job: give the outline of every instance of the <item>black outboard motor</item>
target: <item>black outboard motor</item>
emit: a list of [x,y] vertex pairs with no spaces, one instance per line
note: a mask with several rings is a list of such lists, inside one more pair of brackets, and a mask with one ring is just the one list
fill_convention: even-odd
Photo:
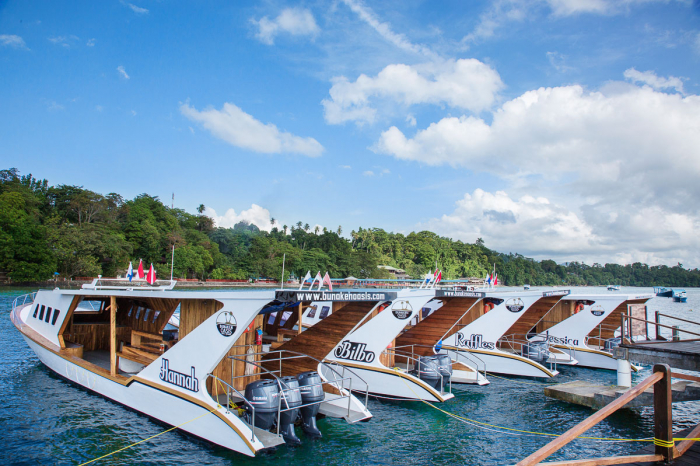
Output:
[[607,351],[612,352],[614,348],[620,345],[622,341],[620,337],[615,337],[617,338],[612,338],[605,340],[604,346],[604,350]]
[[[294,429],[294,424],[299,414],[299,407],[302,403],[302,399],[297,378],[293,376],[285,376],[280,379],[282,392],[280,392],[281,402],[280,424],[277,429],[282,435],[286,443],[291,444],[301,444],[300,440],[296,435]],[[284,411],[282,411],[288,408],[297,408]]]
[[[314,371],[300,373],[297,377],[300,388],[302,404],[317,403],[324,400],[325,396],[322,385],[322,380],[318,373]],[[320,407],[319,403],[309,406],[305,406],[300,409],[302,420],[302,428],[305,434],[312,438],[321,438],[322,434],[317,427],[316,422],[316,417]]]
[[437,365],[436,356],[422,356],[418,358],[417,369],[418,377],[432,387],[439,390],[441,387],[441,380],[442,378]]
[[441,353],[436,355],[435,356],[439,371],[443,378],[443,386],[446,386],[449,382],[453,371],[452,368],[452,361],[449,355],[445,353]]
[[[245,398],[255,407],[255,416],[254,425],[259,428],[265,430],[270,430],[273,426],[276,420],[279,406],[278,402],[279,390],[276,380],[257,380],[249,383],[245,389]],[[245,418],[246,422],[253,424],[251,420],[254,411],[247,404],[245,407],[246,411]]]
[[548,350],[548,345],[546,341],[537,341],[535,342],[530,342],[527,344],[522,346],[522,355],[530,359],[538,362],[543,363],[551,356]]

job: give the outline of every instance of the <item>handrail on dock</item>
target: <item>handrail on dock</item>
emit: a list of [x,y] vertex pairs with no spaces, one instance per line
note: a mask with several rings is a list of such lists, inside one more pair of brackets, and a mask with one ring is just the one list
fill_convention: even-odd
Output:
[[655,316],[655,321],[649,321],[641,318],[628,315],[623,312],[621,315],[621,321],[620,334],[622,339],[626,338],[631,342],[633,342],[632,328],[632,321],[634,320],[643,322],[646,324],[651,324],[655,326],[656,340],[665,341],[667,340],[660,335],[660,327],[671,329],[673,333],[673,341],[680,341],[678,334],[678,332],[682,332],[699,337],[700,337],[700,333],[696,333],[688,330],[682,329],[677,326],[672,326],[661,324],[660,319],[661,316],[674,319],[696,325],[700,325],[700,323],[691,321],[668,315],[656,311]]
[[[672,430],[672,419],[671,380],[673,375],[669,366],[665,364],[656,364],[653,369],[653,374],[648,377],[627,392],[529,456],[519,462],[515,466],[529,466],[536,465],[603,420],[621,408],[641,394],[650,386],[654,386],[654,440],[655,450],[654,454],[599,458],[595,458],[576,461],[587,466],[598,466],[625,463],[663,461],[668,462],[682,455],[692,444],[695,440],[685,440],[675,447]],[[556,465],[571,464],[571,461],[561,462],[543,463],[551,466]],[[700,425],[687,438],[696,438],[700,430]]]

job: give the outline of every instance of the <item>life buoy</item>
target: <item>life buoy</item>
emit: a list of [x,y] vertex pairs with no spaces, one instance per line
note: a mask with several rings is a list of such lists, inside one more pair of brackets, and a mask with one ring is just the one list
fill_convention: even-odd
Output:
[[579,303],[576,307],[574,311],[574,314],[578,314],[579,312],[583,311],[584,307],[584,305],[583,303]]
[[494,303],[490,302],[488,302],[484,304],[484,314],[488,313],[491,310],[495,307]]

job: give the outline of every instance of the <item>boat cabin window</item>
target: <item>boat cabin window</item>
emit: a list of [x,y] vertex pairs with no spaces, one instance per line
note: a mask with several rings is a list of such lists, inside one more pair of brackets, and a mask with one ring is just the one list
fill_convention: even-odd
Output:
[[35,308],[35,310],[33,314],[33,318],[36,318],[37,317],[40,306],[38,303]]
[[59,315],[61,311],[57,309],[54,311],[53,318],[51,324],[51,325],[55,325]]
[[328,316],[330,309],[330,307],[328,306],[322,306],[321,313],[320,311],[319,319],[323,320],[324,319]]
[[150,309],[146,309],[144,315],[143,321],[146,322],[148,321],[148,315],[150,311]]
[[45,317],[45,321],[47,324],[50,320],[50,317],[52,312],[52,308],[50,307],[49,306]]
[[42,305],[41,308],[39,316],[39,320],[43,320],[45,311],[45,305]]
[[156,323],[155,322],[160,314],[160,311],[155,311],[153,315],[152,322],[152,323]]
[[289,318],[292,314],[292,312],[290,311],[284,311],[280,324],[280,326],[284,326],[284,325]]
[[273,325],[277,316],[277,312],[272,312],[274,313],[271,313],[269,318],[268,321],[268,325]]
[[314,305],[310,305],[312,306],[309,306],[309,310],[308,317],[311,318],[315,318],[316,313],[317,309],[318,306]]

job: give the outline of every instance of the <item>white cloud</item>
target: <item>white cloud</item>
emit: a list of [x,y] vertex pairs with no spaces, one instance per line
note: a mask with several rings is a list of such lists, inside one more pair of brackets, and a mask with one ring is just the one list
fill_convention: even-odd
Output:
[[324,150],[323,146],[317,141],[311,137],[304,138],[279,130],[273,123],[264,124],[235,105],[227,102],[220,111],[210,107],[200,112],[186,103],[180,106],[181,113],[190,120],[198,122],[215,136],[234,146],[260,153],[294,153],[314,157],[320,156]]
[[251,19],[250,21],[258,27],[256,38],[262,42],[269,45],[273,45],[276,36],[281,33],[286,33],[295,36],[308,36],[315,37],[320,31],[312,13],[308,9],[292,8],[286,8],[276,18],[271,20],[266,16],[259,20]]
[[348,121],[372,123],[375,119],[376,111],[371,105],[372,100],[387,99],[398,102],[406,106],[426,103],[440,105],[446,104],[451,107],[479,112],[492,106],[503,84],[498,73],[491,67],[476,59],[458,59],[411,66],[403,64],[393,64],[385,67],[375,78],[362,74],[353,83],[344,77],[335,78],[334,83],[329,92],[330,98],[322,101],[325,111],[325,120],[331,124],[338,124]]
[[436,56],[431,50],[424,46],[411,43],[405,36],[394,32],[389,23],[383,22],[379,20],[371,9],[364,5],[361,1],[355,0],[343,0],[344,3],[365,22],[371,27],[383,38],[397,47],[403,50],[424,55],[431,58],[436,58]]
[[373,171],[369,170],[363,172],[363,176],[367,177],[371,177],[375,176],[375,173]]
[[136,116],[137,114],[137,112],[135,110],[131,110],[131,112],[132,116]]
[[47,103],[47,109],[50,111],[61,111],[65,109],[66,108],[62,105],[54,101],[50,101],[48,102]]
[[[383,132],[374,148],[377,152],[430,165],[447,165],[489,172],[509,186],[508,197],[515,192],[550,199],[552,204],[570,206],[560,212],[563,218],[584,222],[581,231],[591,231],[589,241],[581,243],[591,256],[610,246],[614,251],[623,250],[636,260],[661,261],[673,264],[677,258],[687,265],[691,260],[678,257],[686,252],[694,264],[700,265],[697,241],[690,232],[700,223],[700,183],[700,100],[700,96],[660,92],[649,87],[617,82],[608,85],[600,91],[587,91],[578,85],[532,90],[506,103],[494,113],[491,123],[473,116],[447,117],[408,137],[395,127]],[[504,239],[503,247],[509,250],[542,254],[545,248],[520,249],[515,241],[511,247]],[[541,234],[547,239],[549,230],[520,230],[536,241]],[[560,247],[551,240],[550,252]],[[561,240],[563,244],[570,244],[565,234]],[[446,218],[443,224],[446,229],[451,223]]]
[[59,45],[66,48],[69,48],[71,44],[80,38],[74,35],[68,36],[61,36],[49,37],[48,40],[54,44]]
[[217,227],[226,228],[232,228],[239,222],[244,221],[250,224],[255,224],[258,228],[269,232],[272,229],[270,212],[266,209],[256,204],[252,204],[250,209],[244,210],[237,214],[233,208],[228,209],[224,215],[218,216],[215,210],[209,207],[205,208],[204,214],[212,218]]
[[105,108],[101,105],[97,105],[96,104],[95,109],[98,112],[102,112],[104,109]]
[[340,165],[339,167],[342,169],[346,170],[350,170],[351,168],[351,166],[347,165]]
[[149,10],[145,8],[140,7],[131,3],[126,2],[122,0],[122,4],[129,7],[132,11],[139,15],[144,15],[149,13]]
[[549,52],[549,50],[546,54],[549,61],[552,66],[556,71],[564,73],[572,70],[573,68],[567,65],[566,64],[566,56],[558,52]]
[[406,121],[410,126],[414,126],[414,128],[417,124],[417,121],[414,115],[412,114],[408,114],[406,117]]
[[87,41],[86,45],[90,47],[93,47],[95,44],[96,39],[92,38]]
[[16,35],[0,34],[0,45],[7,46],[20,49],[27,49],[25,42],[22,37]]
[[124,79],[130,79],[130,77],[127,73],[124,68],[125,67],[121,65],[116,68],[117,70]]
[[694,46],[696,53],[700,54],[700,34],[699,32],[695,38],[694,45]]
[[659,77],[652,71],[641,72],[631,67],[624,72],[624,77],[631,81],[636,83],[639,82],[646,84],[657,90],[669,89],[671,88],[682,94],[684,93],[683,88],[683,83],[682,79],[676,77],[670,76],[667,78]]

